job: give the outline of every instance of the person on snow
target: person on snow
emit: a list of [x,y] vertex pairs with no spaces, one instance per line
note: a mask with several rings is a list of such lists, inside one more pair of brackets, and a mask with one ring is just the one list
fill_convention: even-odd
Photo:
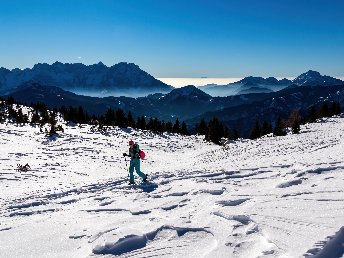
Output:
[[130,180],[129,184],[135,184],[134,179],[134,173],[133,175],[134,167],[136,172],[143,180],[143,182],[146,182],[147,178],[147,175],[141,172],[140,167],[140,156],[139,151],[140,153],[139,146],[139,145],[132,140],[130,140],[129,143],[129,154],[125,153],[123,153],[123,156],[128,156],[131,158],[130,161],[129,172],[130,176]]

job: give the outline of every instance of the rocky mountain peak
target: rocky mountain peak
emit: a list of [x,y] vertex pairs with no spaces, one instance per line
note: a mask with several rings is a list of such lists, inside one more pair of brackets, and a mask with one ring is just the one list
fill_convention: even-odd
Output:
[[340,85],[344,83],[344,82],[338,79],[329,76],[323,75],[316,71],[310,70],[309,71],[302,74],[293,80],[293,84],[294,83],[299,86],[320,86],[318,85],[325,86]]

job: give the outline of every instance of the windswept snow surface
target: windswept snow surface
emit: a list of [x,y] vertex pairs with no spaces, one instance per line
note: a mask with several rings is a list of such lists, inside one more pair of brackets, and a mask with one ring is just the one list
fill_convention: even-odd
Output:
[[[331,118],[303,126],[300,134],[232,142],[223,147],[204,142],[200,136],[184,137],[166,134],[159,136],[146,132],[114,128],[106,135],[91,131],[89,126],[65,127],[65,132],[56,138],[46,138],[37,127],[0,124],[0,257],[225,257],[312,257],[343,257],[344,241],[343,235],[344,217],[344,118]],[[149,175],[150,183],[133,187],[127,185],[127,162],[121,155],[126,151],[129,138],[137,141],[148,157],[141,162],[142,170]],[[32,168],[25,172],[16,170],[17,165],[28,163]]]

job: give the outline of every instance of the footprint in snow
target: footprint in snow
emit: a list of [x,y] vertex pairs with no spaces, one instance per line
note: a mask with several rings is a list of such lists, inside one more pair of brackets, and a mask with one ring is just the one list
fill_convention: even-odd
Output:
[[251,199],[247,198],[245,199],[231,200],[225,201],[227,200],[220,201],[218,201],[215,203],[224,207],[229,206],[237,206]]
[[118,239],[116,242],[112,243],[107,242],[107,243],[96,246],[93,250],[93,254],[108,255],[114,255],[122,257],[127,257],[128,255],[138,257],[157,257],[170,256],[181,257],[190,250],[190,246],[199,251],[199,255],[207,251],[208,245],[213,240],[213,234],[204,228],[192,228],[176,227],[165,225],[150,232],[140,235],[130,234]]
[[293,180],[282,183],[278,185],[277,184],[277,188],[286,188],[291,186],[298,185],[302,183],[302,180],[300,179],[295,179],[297,180]]

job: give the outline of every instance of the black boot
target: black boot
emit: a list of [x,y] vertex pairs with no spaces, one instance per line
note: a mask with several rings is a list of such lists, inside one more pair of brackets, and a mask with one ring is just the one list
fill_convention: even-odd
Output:
[[143,182],[146,182],[147,180],[147,174],[145,174],[145,178],[143,178]]
[[135,184],[135,182],[131,182],[130,180],[129,185],[131,185]]

